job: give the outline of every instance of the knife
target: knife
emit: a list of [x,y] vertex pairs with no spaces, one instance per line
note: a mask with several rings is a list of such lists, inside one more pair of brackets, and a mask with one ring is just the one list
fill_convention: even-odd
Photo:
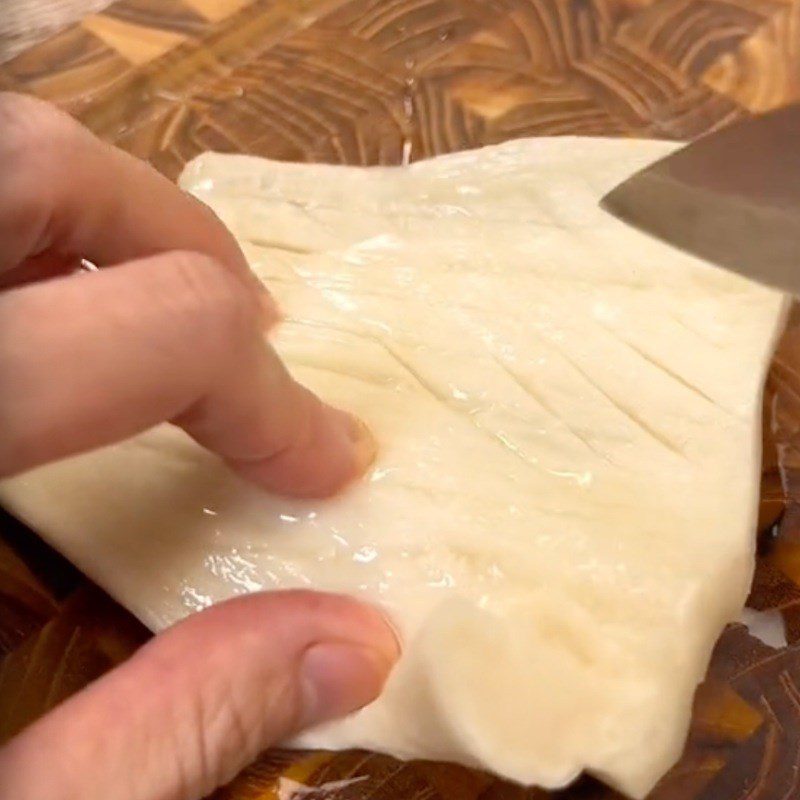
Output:
[[800,103],[735,124],[698,140],[637,173],[607,194],[601,202],[602,207],[626,223],[694,255],[752,279],[800,296]]

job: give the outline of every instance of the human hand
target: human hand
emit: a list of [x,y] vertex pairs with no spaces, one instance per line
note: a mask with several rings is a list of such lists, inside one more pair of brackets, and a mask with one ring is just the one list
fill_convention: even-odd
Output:
[[[364,471],[374,456],[374,443],[365,427],[348,414],[325,405],[292,379],[273,350],[264,343],[264,333],[278,318],[272,299],[251,272],[234,239],[206,206],[180,190],[145,164],[97,140],[67,116],[34,99],[0,93],[0,279],[17,287],[0,294],[0,477],[136,434],[166,419],[176,423],[246,477],[282,494],[320,496],[331,494]],[[97,272],[62,275],[84,258],[106,269]],[[60,272],[61,278],[18,286],[33,276]]]
[[[31,98],[0,94],[0,280],[5,288],[0,297],[0,475],[6,475],[131,436],[162,421],[172,421],[246,477],[274,491],[304,496],[330,495],[362,472],[375,454],[367,431],[347,414],[327,406],[293,380],[263,336],[278,317],[273,302],[252,275],[236,243],[212,213],[142,163],[97,141],[68,117]],[[304,592],[278,592],[241,597],[194,615],[148,643],[134,657],[23,731],[0,751],[0,796],[20,800],[93,799],[168,800],[199,798],[226,781],[266,747],[311,724],[347,713],[375,699],[397,655],[396,639],[378,612],[347,598]],[[82,257],[102,267],[98,273],[73,272]]]

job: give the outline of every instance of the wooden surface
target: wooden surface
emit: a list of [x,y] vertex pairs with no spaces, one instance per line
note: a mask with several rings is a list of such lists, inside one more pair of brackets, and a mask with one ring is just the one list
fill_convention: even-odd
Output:
[[[800,99],[800,0],[267,0],[123,0],[0,67],[0,87],[30,92],[60,103],[105,138],[148,159],[170,176],[201,150],[242,151],[280,158],[358,163],[396,163],[517,136],[574,133],[689,138],[746,115]],[[760,553],[750,606],[782,614],[790,645],[777,651],[750,636],[742,625],[731,625],[719,642],[707,680],[698,692],[693,726],[684,758],[651,795],[654,800],[787,800],[800,796],[800,486],[795,445],[800,436],[800,325],[792,325],[770,374],[764,422],[768,431],[763,478]],[[147,635],[138,624],[22,528],[6,518],[0,528],[0,740],[130,653]],[[296,785],[343,781],[313,797],[388,800],[543,800],[552,795],[536,790],[526,791],[456,766],[400,763],[379,756],[271,753],[215,796],[229,800],[291,797]],[[557,795],[563,800],[611,798],[615,795],[589,779]]]

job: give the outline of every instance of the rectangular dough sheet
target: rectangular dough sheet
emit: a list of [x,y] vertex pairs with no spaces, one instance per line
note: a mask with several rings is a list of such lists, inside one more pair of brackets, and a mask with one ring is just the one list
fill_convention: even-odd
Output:
[[761,388],[786,305],[784,295],[698,261],[624,226],[597,207],[600,197],[616,183],[673,148],[663,142],[562,138],[517,141],[396,169],[284,164],[242,156],[204,154],[187,167],[181,184],[215,209],[240,240],[255,271],[269,286],[288,315],[276,343],[295,375],[327,399],[364,417],[381,443],[380,456],[366,478],[337,499],[319,503],[276,498],[245,484],[176,429],[163,426],[113,447],[30,472],[1,485],[3,501],[155,631],[237,592],[300,586],[347,592],[381,604],[394,618],[404,638],[404,653],[380,700],[355,715],[306,733],[297,744],[334,749],[356,747],[477,766],[522,783],[558,788],[586,770],[634,797],[643,797],[682,751],[694,692],[722,626],[737,617],[751,581],[760,461]]

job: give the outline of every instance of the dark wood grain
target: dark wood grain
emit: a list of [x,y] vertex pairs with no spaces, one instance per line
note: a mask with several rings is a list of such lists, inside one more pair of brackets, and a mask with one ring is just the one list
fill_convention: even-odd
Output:
[[[0,67],[0,87],[30,92],[60,103],[105,139],[148,159],[170,177],[176,176],[186,161],[205,149],[247,152],[276,158],[358,164],[397,164],[519,136],[571,134],[692,138],[746,116],[800,100],[800,0],[167,0],[122,0]],[[759,558],[749,606],[779,612],[786,623],[788,646],[777,651],[752,638],[744,626],[731,624],[719,641],[707,678],[697,692],[693,723],[684,757],[652,793],[651,800],[791,800],[800,794],[800,319],[793,319],[771,368],[765,400]],[[6,518],[0,524],[0,735],[5,737],[135,649],[146,635],[130,617],[20,526]],[[221,800],[289,797],[298,786],[328,786],[313,797],[361,800],[611,800],[616,794],[588,778],[559,793],[523,789],[454,765],[398,762],[378,755],[271,752],[215,796]]]

